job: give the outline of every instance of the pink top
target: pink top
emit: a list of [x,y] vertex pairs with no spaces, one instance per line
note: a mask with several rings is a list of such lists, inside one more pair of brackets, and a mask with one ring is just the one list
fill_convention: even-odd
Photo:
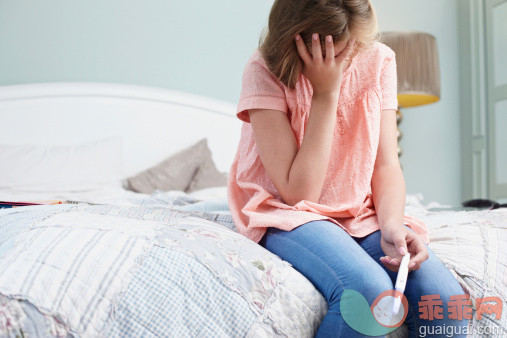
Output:
[[[227,187],[229,207],[238,232],[258,243],[265,233],[268,226],[288,231],[312,220],[329,220],[340,226],[352,236],[363,237],[379,229],[371,192],[371,181],[379,140],[381,110],[397,108],[397,81],[395,52],[384,44],[376,41],[369,50],[358,53],[352,60],[350,66],[344,71],[337,112],[338,116],[330,159],[319,203],[303,200],[292,206],[285,204],[264,168],[257,151],[254,136],[247,109],[273,109],[285,112],[290,122],[300,148],[303,139],[310,109],[313,91],[310,81],[301,73],[294,90],[289,89],[270,73],[258,49],[253,53],[245,67],[242,80],[242,89],[237,109],[237,117],[243,121],[238,149],[229,172]],[[422,221],[404,214],[404,223],[421,236],[429,244],[428,228]]]

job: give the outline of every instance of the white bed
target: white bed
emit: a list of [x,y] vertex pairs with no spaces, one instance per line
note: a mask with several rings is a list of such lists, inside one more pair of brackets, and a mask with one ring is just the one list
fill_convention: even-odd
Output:
[[[210,188],[188,194],[181,191],[158,192],[148,195],[125,190],[121,184],[124,179],[153,166],[179,150],[206,137],[218,170],[227,173],[235,155],[242,122],[235,117],[235,104],[171,90],[109,83],[44,83],[0,87],[0,144],[19,145],[35,144],[54,145],[77,145],[109,137],[122,138],[124,166],[121,179],[114,184],[87,191],[22,191],[0,189],[0,200],[67,199],[103,203],[98,206],[82,204],[74,205],[29,207],[0,211],[0,334],[9,336],[44,329],[48,335],[101,336],[151,335],[156,336],[227,336],[270,337],[275,336],[312,337],[327,309],[325,300],[309,281],[286,262],[236,233],[227,210],[225,187]],[[505,279],[507,213],[502,210],[475,212],[429,212],[415,196],[408,196],[406,213],[422,218],[430,227],[430,245],[472,297],[499,296],[505,304],[507,283]],[[92,269],[83,262],[97,260],[100,251],[89,250],[85,256],[78,245],[88,248],[90,244],[83,239],[109,233],[131,250],[99,268],[96,278],[82,285],[73,282],[88,275]],[[473,327],[486,326],[507,332],[506,317],[503,313],[501,320],[472,320]],[[149,272],[166,268],[187,279],[184,283],[168,275],[164,281],[154,281]],[[36,273],[25,270],[34,265],[33,257],[49,251],[46,243],[55,243]],[[48,279],[50,264],[63,264],[58,271],[72,277]],[[74,246],[58,240],[65,230],[76,241]],[[207,297],[186,299],[183,295],[197,294],[208,286]],[[166,265],[148,271],[157,257],[163,257]],[[176,283],[175,294],[163,293],[165,283]],[[80,263],[64,264],[64,255],[80,259]],[[116,281],[106,270],[114,266],[121,279]],[[104,250],[119,250],[104,237]],[[75,290],[83,290],[83,285],[96,292],[84,296]],[[406,336],[407,332],[404,325],[391,336]],[[171,304],[160,300],[169,295],[179,301]],[[105,295],[100,303],[93,297],[100,292]],[[149,304],[156,303],[161,311],[155,311]],[[101,290],[101,281],[112,280]],[[19,282],[18,276],[26,276],[25,282]],[[47,242],[35,235],[45,234]],[[2,326],[8,316],[11,324]],[[123,265],[114,265],[121,260]]]
[[[199,190],[188,194],[182,191],[156,192],[150,195],[124,190],[122,180],[155,165],[174,153],[206,137],[217,170],[228,173],[239,139],[241,123],[236,117],[234,104],[200,96],[163,89],[107,83],[47,83],[0,87],[0,144],[12,145],[79,146],[113,137],[122,139],[124,168],[121,180],[86,190],[60,190],[0,188],[0,200],[34,200],[67,199],[101,204],[53,205],[0,210],[0,336],[35,335],[113,336],[300,336],[311,336],[325,311],[325,302],[311,283],[288,264],[261,247],[233,231],[227,207],[225,186]],[[53,243],[50,255],[36,256],[48,250],[47,243]],[[94,243],[94,248],[85,254],[80,250],[88,247]],[[102,262],[99,257],[116,257]],[[174,303],[165,303],[165,298],[172,298]],[[40,256],[40,264],[32,259]]]

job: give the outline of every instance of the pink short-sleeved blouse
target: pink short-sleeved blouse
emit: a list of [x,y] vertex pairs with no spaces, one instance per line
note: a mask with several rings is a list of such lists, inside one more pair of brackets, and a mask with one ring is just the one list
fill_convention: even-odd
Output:
[[[302,143],[310,110],[313,91],[310,81],[301,74],[293,91],[282,84],[269,70],[258,49],[252,54],[245,67],[242,80],[242,89],[237,109],[237,117],[243,121],[241,136],[235,157],[228,176],[227,189],[229,207],[238,232],[257,243],[261,240],[268,226],[288,231],[312,220],[330,220],[355,237],[363,237],[379,229],[371,191],[371,181],[380,135],[380,115],[383,109],[397,109],[397,84],[395,52],[383,43],[375,42],[371,48],[356,55],[342,76],[342,84],[337,111],[338,115],[330,159],[319,203],[303,200],[293,206],[285,204],[264,168],[257,151],[253,131],[249,120],[248,109],[275,109],[286,113],[291,125],[299,148]],[[425,242],[429,243],[428,228],[422,221],[404,214],[404,223],[421,236]]]

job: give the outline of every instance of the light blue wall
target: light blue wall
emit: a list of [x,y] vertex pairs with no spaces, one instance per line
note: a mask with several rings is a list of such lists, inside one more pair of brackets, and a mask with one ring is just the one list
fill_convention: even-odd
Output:
[[260,30],[267,22],[267,14],[271,5],[270,1],[252,0],[222,0],[218,1],[198,0],[177,1],[173,0],[101,0],[69,0],[0,0],[0,85],[37,82],[68,81],[102,81],[164,87],[196,93],[234,102],[239,98],[241,76],[246,56],[254,51]]
[[460,194],[461,185],[460,180],[460,136],[459,45],[457,0],[436,0],[414,1],[384,0],[373,0],[379,19],[380,29],[384,31],[403,30],[411,30],[427,32],[436,37],[440,61],[441,91],[441,101],[432,104],[403,110],[404,118],[400,126],[403,136],[399,143],[403,150],[400,160],[402,165],[408,193],[421,192],[424,196],[424,202],[435,201],[446,204],[459,205],[461,201]]
[[[68,81],[103,81],[162,87],[190,92],[234,102],[239,98],[243,66],[256,47],[261,29],[267,22],[271,0],[231,0],[209,1],[140,0],[72,1],[0,0],[0,85],[39,82]],[[437,38],[441,64],[442,98],[440,102],[423,107],[403,110],[405,117],[401,125],[404,135],[400,143],[404,153],[401,159],[408,193],[423,193],[426,203],[430,201],[458,205],[460,192],[459,98],[457,8],[457,0],[430,0],[420,1],[374,0],[381,30],[417,30],[431,33]]]

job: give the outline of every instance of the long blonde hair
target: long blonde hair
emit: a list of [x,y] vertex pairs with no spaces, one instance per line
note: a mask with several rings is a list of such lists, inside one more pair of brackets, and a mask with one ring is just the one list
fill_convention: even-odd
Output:
[[376,13],[369,0],[275,0],[269,15],[268,25],[263,31],[259,40],[259,49],[269,69],[283,84],[291,89],[295,88],[296,83],[303,68],[303,62],[298,53],[294,38],[296,34],[300,34],[308,49],[311,50],[311,37],[313,33],[319,33],[320,40],[323,51],[325,50],[325,35],[332,35],[335,43],[351,37],[356,39],[355,47],[353,51],[353,57],[362,49],[367,49],[373,41],[379,40],[380,36],[378,31]]

